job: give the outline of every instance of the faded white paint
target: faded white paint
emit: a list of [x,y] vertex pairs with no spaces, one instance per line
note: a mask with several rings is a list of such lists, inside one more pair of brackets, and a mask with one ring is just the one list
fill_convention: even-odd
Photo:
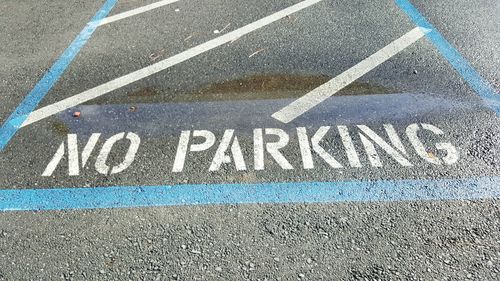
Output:
[[[280,151],[283,148],[288,144],[289,140],[289,136],[284,130],[275,128],[265,128],[265,135],[273,135],[278,137],[278,141],[274,142],[266,142],[265,147],[267,152],[279,165],[283,169],[293,169],[292,165],[288,161],[283,155]],[[262,129],[256,129],[257,131],[258,138],[254,138],[254,146],[256,153],[254,160],[255,162],[255,170],[263,170],[265,166],[264,163],[264,142],[262,136]]]
[[101,134],[99,133],[95,133],[93,134],[92,134],[84,148],[83,152],[82,153],[82,168],[84,168],[97,143],[99,139]]
[[106,162],[113,147],[116,142],[125,138],[125,134],[126,133],[122,132],[111,137],[105,142],[98,156],[96,161],[95,166],[96,171],[100,173],[105,175],[110,174],[114,174],[122,172],[130,166],[134,160],[140,144],[140,139],[138,135],[134,133],[127,133],[126,137],[130,142],[128,150],[123,160],[120,164],[116,165],[111,168]]
[[[368,155],[370,161],[373,166],[378,167],[382,166],[380,159],[376,150],[370,139],[381,148],[396,161],[403,166],[409,167],[413,166],[397,149],[398,147],[400,151],[405,151],[398,135],[392,130],[392,126],[385,126],[386,131],[388,127],[389,127],[389,131],[387,131],[391,140],[392,146],[384,140],[372,130],[368,127],[364,125],[358,125],[357,127],[362,131],[359,134]],[[392,147],[395,146],[396,148]]]
[[259,128],[260,129],[254,129],[253,132],[254,140],[253,138],[254,144],[254,169],[257,170],[264,170],[264,147],[263,134],[263,130]]
[[[190,131],[182,131],[177,150],[172,171],[173,172],[182,172],[186,159],[187,154],[190,135]],[[215,134],[207,130],[193,130],[193,138],[202,138],[203,142],[191,144],[189,147],[189,152],[199,152],[204,151],[208,149],[214,145],[216,140]]]
[[175,2],[180,1],[178,0],[162,0],[164,1],[160,1],[147,5],[134,9],[121,13],[111,16],[105,18],[100,21],[98,25],[99,26],[105,25],[113,22],[127,18],[133,16],[156,9]]
[[[322,147],[320,146],[320,142],[326,134],[330,129],[330,126],[322,126],[316,132],[311,139],[312,146],[312,150],[317,154],[326,162],[333,168],[342,168],[343,166],[330,154]],[[303,165],[305,169],[310,169],[314,168],[314,164],[312,158],[311,147],[309,143],[309,139],[307,135],[306,128],[302,127],[296,129],[298,135],[300,148],[302,156]]]
[[[451,165],[457,162],[459,158],[459,154],[456,148],[452,144],[448,142],[444,143],[439,143],[435,144],[436,149],[440,150],[444,150],[446,152],[446,156],[442,157],[442,159],[432,153],[433,152],[428,151],[418,136],[418,133],[421,129],[418,124],[411,124],[406,128],[406,133],[410,141],[418,155],[425,160],[430,163],[437,165],[441,165],[443,160],[443,162],[448,165]],[[421,124],[422,128],[436,135],[443,135],[444,133],[442,130],[433,125],[429,124]]]
[[46,177],[51,176],[57,167],[59,163],[64,155],[65,151],[65,145],[63,141],[58,148],[51,161],[49,162],[44,171],[42,174],[42,176]]
[[[77,136],[76,134],[67,134],[68,160],[68,176],[76,176],[80,174],[79,154]],[[64,141],[63,141],[54,155],[52,159],[46,167],[42,175],[46,177],[51,176],[56,169],[63,157],[65,153],[66,146]],[[81,162],[81,168],[85,168],[87,162],[101,134],[93,133],[87,142],[82,153]]]
[[[415,165],[408,158],[413,154],[409,153],[397,131],[392,124],[382,124],[387,136],[383,137],[366,125],[356,125],[357,130],[358,142],[354,142],[347,126],[341,125],[337,126],[338,136],[331,126],[321,126],[315,133],[310,132],[304,127],[296,127],[296,135],[301,159],[292,159],[296,161],[301,160],[303,168],[307,170],[315,168],[314,155],[326,162],[331,168],[338,169],[346,168],[335,156],[345,153],[350,167],[355,168],[363,168],[358,152],[363,150],[366,154],[367,164],[374,167],[383,167],[383,162],[379,153],[383,152],[391,159],[398,163],[403,167],[411,168]],[[290,148],[290,135],[282,129],[276,128],[258,128],[253,130],[253,150],[254,170],[258,171],[265,170],[269,160],[274,160],[281,169],[289,170],[294,168],[283,152],[296,148]],[[223,165],[234,165],[237,171],[243,171],[249,169],[239,142],[236,131],[233,129],[229,129],[224,132],[208,170],[212,172],[219,171]],[[429,162],[436,164],[443,162],[449,165],[458,161],[459,157],[457,150],[451,143],[435,143],[436,150],[444,150],[447,154],[440,159],[428,152],[418,137],[417,132],[422,129],[430,132],[435,135],[444,135],[443,131],[433,125],[423,124],[421,129],[418,124],[412,124],[407,127],[405,132],[417,155]],[[180,137],[173,168],[173,172],[182,172],[189,152],[200,152],[205,151],[214,146],[217,141],[214,133],[203,130],[197,130],[193,132],[193,139],[200,139],[199,143],[189,145],[191,131],[182,131]],[[345,151],[330,150],[327,144],[331,144],[333,139],[328,142],[321,143],[330,131],[332,138],[339,137]],[[357,149],[355,143],[359,143],[363,146]],[[248,159],[252,158],[248,155]]]
[[[122,172],[130,166],[133,162],[140,144],[140,139],[138,135],[134,133],[127,133],[126,137],[130,142],[129,147],[124,159],[121,163],[110,168],[106,163],[106,161],[113,146],[116,142],[124,138],[125,133],[120,133],[111,137],[105,142],[98,155],[95,165],[96,171],[102,174],[114,174]],[[87,142],[81,154],[81,159],[78,147],[78,138],[76,134],[67,134],[68,176],[75,176],[80,175],[80,168],[84,169],[99,139],[101,134],[97,133],[93,133]],[[65,154],[66,146],[64,140],[58,148],[56,152],[42,174],[45,177],[52,176]]]
[[360,161],[351,137],[348,130],[347,126],[340,125],[338,126],[337,127],[338,131],[345,149],[345,150],[350,166],[358,168],[362,167],[362,165]]
[[182,172],[183,169],[188,148],[189,139],[190,135],[190,131],[182,131],[180,136],[176,154],[173,167],[172,172]]
[[[285,155],[297,155],[295,149],[299,148],[300,156],[289,159],[297,162],[301,161],[302,165],[305,170],[315,169],[315,158],[325,162],[333,169],[339,169],[360,168],[367,165],[378,167],[384,166],[380,152],[403,167],[412,168],[415,164],[410,162],[411,155],[416,159],[421,158],[430,163],[437,165],[452,165],[459,160],[458,149],[449,142],[439,142],[432,144],[424,144],[420,137],[425,134],[432,134],[432,138],[424,138],[429,142],[445,134],[440,128],[430,124],[409,124],[401,135],[391,124],[383,124],[385,135],[377,133],[366,125],[356,125],[355,134],[351,134],[348,127],[342,125],[336,126],[337,131],[333,130],[331,126],[321,126],[314,132],[310,132],[304,127],[299,127],[295,129],[297,139],[290,144],[290,134],[280,128],[258,128],[253,130],[253,155],[244,155],[237,133],[233,128],[225,130],[219,143],[215,133],[207,130],[182,131],[179,140],[172,169],[174,173],[182,172],[189,158],[198,153],[202,157],[196,159],[207,159],[207,154],[213,155],[209,164],[208,171],[213,172],[220,171],[224,165],[230,165],[238,171],[244,171],[251,169],[245,159],[253,159],[253,170],[258,171],[265,170],[272,160],[283,170],[295,169]],[[134,160],[140,144],[140,138],[135,134],[122,132],[107,139],[100,150],[95,163],[95,170],[100,173],[106,175],[119,173],[128,168]],[[72,176],[79,175],[81,169],[85,167],[98,142],[100,134],[95,133],[89,138],[80,156],[77,135],[69,134],[66,141],[62,142],[44,171],[42,176],[51,176],[67,153],[68,158],[68,175]],[[122,162],[111,167],[107,164],[109,156],[115,144],[125,138],[130,142],[127,152]],[[367,155],[361,159],[368,162],[363,166],[358,153],[363,151]],[[197,169],[206,169],[203,163],[194,163]],[[342,154],[348,158],[345,166],[342,162]],[[330,146],[334,143],[343,144],[343,152],[341,145],[335,145],[335,150]],[[400,136],[406,134],[407,139],[404,143]],[[413,146],[415,153],[406,149]],[[326,137],[330,133],[329,141],[323,141]],[[359,137],[354,140],[352,136]],[[294,136],[293,129],[290,133]]]
[[[222,164],[227,164],[232,162],[230,155],[227,154],[227,151],[230,145],[231,144],[231,152],[233,156],[234,162],[237,170],[241,171],[242,170],[246,170],[246,166],[241,149],[239,142],[236,135],[233,140],[234,131],[235,130],[226,130],[222,138],[221,144],[219,146],[214,157],[211,165],[208,171],[215,171],[219,170]],[[232,144],[231,143],[231,139],[233,139]]]

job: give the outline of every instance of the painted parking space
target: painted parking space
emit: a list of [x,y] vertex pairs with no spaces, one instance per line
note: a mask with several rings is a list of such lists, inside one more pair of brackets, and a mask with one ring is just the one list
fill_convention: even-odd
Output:
[[[16,129],[0,153],[0,280],[443,280],[497,280],[500,270],[499,169],[500,165],[499,122],[491,89],[497,90],[498,24],[491,19],[500,12],[496,1],[466,1],[322,0],[288,15],[279,11],[314,2],[301,0],[118,0],[98,24],[91,19],[110,1],[60,0],[0,0],[0,125],[2,129],[16,108],[33,109],[37,121]],[[88,36],[89,26],[95,28],[76,54],[70,48],[66,63],[56,63],[76,38]],[[36,106],[31,103],[52,85],[42,82],[36,95],[29,95],[41,80],[60,75]],[[34,119],[22,113],[11,125]],[[235,32],[250,31],[233,40]],[[90,92],[99,95],[83,102]],[[54,104],[65,104],[58,111]]]
[[[172,14],[180,14],[184,9],[169,6],[177,1],[160,1],[108,16],[116,1],[107,1],[67,50],[2,126],[3,162],[2,210],[22,210],[119,207],[211,203],[317,202],[392,200],[497,198],[498,166],[495,156],[499,145],[489,136],[497,134],[498,97],[495,90],[409,1],[398,1],[382,4],[393,8],[381,13],[392,21],[362,32],[376,36],[340,34],[344,41],[336,45],[322,39],[331,30],[359,30],[360,23],[350,27],[348,19],[334,20],[335,27],[309,20],[317,14],[324,15],[349,6],[328,1],[306,0],[261,10],[251,23],[223,24],[210,29],[212,39],[190,46],[172,56],[158,49],[148,55],[149,64],[141,67],[129,63],[99,78],[100,73],[79,67],[99,59],[85,50],[84,43],[93,39],[102,44],[115,29],[107,29],[90,39],[91,34],[102,27],[125,24],[167,7]],[[45,147],[41,152],[26,158],[21,147],[37,145]],[[56,205],[75,196],[89,199],[87,204]],[[321,56],[311,58],[299,56],[308,50],[305,46],[314,46]],[[121,186],[126,195],[138,193],[145,188],[144,197],[115,196]],[[299,63],[284,56],[295,47]],[[64,71],[76,57],[69,78],[64,76]],[[175,35],[178,41],[186,42],[194,33],[187,32],[186,37]],[[114,40],[111,51],[129,42]],[[435,187],[436,195],[422,195],[430,186]],[[276,39],[278,48],[269,48],[268,38]],[[89,50],[103,47],[89,41]],[[129,54],[146,47],[138,43]],[[63,97],[49,94],[53,86]],[[71,86],[85,76],[87,83]],[[366,18],[369,23],[379,22],[379,18]],[[312,30],[322,30],[319,34],[309,35]],[[112,80],[96,83],[112,75]],[[221,64],[212,68],[211,60]],[[95,202],[102,196],[111,199]],[[344,189],[352,191],[352,195],[345,195]],[[395,187],[397,194],[387,193]],[[200,194],[209,199],[200,201]]]

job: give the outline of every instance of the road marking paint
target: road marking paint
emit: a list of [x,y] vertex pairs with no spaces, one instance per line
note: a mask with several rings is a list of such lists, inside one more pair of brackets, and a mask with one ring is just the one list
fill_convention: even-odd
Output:
[[151,4],[121,13],[111,16],[105,18],[98,23],[98,26],[106,25],[107,24],[123,19],[143,13],[158,8],[171,4],[175,2],[178,2],[180,0],[164,0],[162,1],[156,2]]
[[352,167],[360,168],[362,166],[357,153],[351,137],[347,126],[346,126],[341,125],[337,126],[339,133],[339,135],[341,139],[346,152],[347,157],[350,165]]
[[384,180],[368,181],[306,182],[261,183],[247,184],[199,184],[148,186],[119,186],[84,188],[59,188],[0,190],[0,212],[15,211],[33,211],[79,209],[122,208],[157,206],[211,205],[234,204],[291,203],[324,203],[347,202],[420,201],[500,199],[500,177],[491,176],[461,179]]
[[[265,165],[264,156],[264,151],[268,152],[268,153],[276,162],[282,169],[289,170],[293,169],[293,167],[284,156],[280,150],[288,145],[289,141],[289,136],[284,130],[277,128],[264,128],[264,135],[272,135],[278,138],[277,142],[264,142],[262,133],[263,129],[254,129],[254,160],[255,170],[264,170]],[[264,149],[264,143],[265,143],[265,150]]]
[[[96,160],[95,167],[96,171],[104,175],[120,173],[126,169],[132,164],[134,160],[140,144],[140,137],[136,134],[130,132],[126,134],[123,132],[113,136],[106,141],[103,146]],[[129,140],[130,144],[128,149],[122,162],[115,166],[111,167],[107,165],[108,157],[113,147],[116,142],[125,138]]]
[[233,136],[235,131],[231,129],[225,131],[220,144],[218,148],[210,166],[209,171],[217,171],[221,168],[222,164],[227,164],[232,162],[230,155],[225,152],[230,148],[233,159],[235,164],[236,170],[240,171],[247,170],[246,166],[241,148],[237,136]]
[[[421,130],[418,124],[410,124],[406,129],[406,134],[412,145],[419,156],[423,159],[430,163],[437,165],[441,165],[442,161],[437,157],[428,155],[429,153],[422,142],[418,137],[418,131]],[[457,162],[459,158],[459,154],[456,148],[452,144],[448,143],[436,143],[435,146],[437,150],[446,150],[446,156],[442,158],[443,162],[449,165]],[[431,132],[435,135],[443,135],[444,133],[441,129],[433,125],[424,123],[420,126],[425,130]]]
[[0,152],[2,151],[21,126],[20,126],[55,84],[91,36],[96,29],[99,22],[109,13],[118,0],[107,0],[99,10],[69,46],[35,86],[18,106],[13,113],[9,116],[0,129]]
[[[95,170],[101,174],[106,175],[120,173],[129,167],[134,160],[140,144],[140,138],[137,134],[129,132],[125,135],[125,131],[112,136],[106,140],[97,157],[95,165]],[[76,176],[80,175],[79,151],[78,147],[77,134],[68,134],[67,138],[68,170],[68,176]],[[122,162],[110,168],[107,163],[109,155],[115,143],[126,138],[130,144]],[[65,141],[63,141],[42,174],[42,176],[47,177],[52,176],[52,175],[56,169],[66,153],[65,146]],[[100,137],[101,133],[92,134],[84,148],[81,155],[81,169],[85,168],[86,164],[96,145]]]
[[[358,156],[358,151],[365,154],[372,167],[384,167],[382,159],[392,160],[407,168],[417,167],[429,163],[436,165],[453,165],[460,160],[459,150],[450,142],[445,142],[448,138],[440,128],[430,124],[409,124],[401,133],[398,133],[392,124],[384,124],[385,130],[373,130],[365,125],[357,125],[351,134],[346,126],[322,126],[316,130],[300,126],[289,132],[275,128],[257,128],[253,130],[253,138],[248,136],[249,131],[242,130],[226,129],[220,141],[213,132],[206,130],[181,131],[171,173],[182,173],[186,162],[191,170],[194,166],[197,171],[204,170],[206,164],[211,163],[208,172],[220,171],[234,165],[237,171],[252,170],[252,161],[247,165],[245,159],[253,159],[253,170],[259,171],[279,166],[282,170],[290,170],[302,165],[306,170],[315,168],[315,161],[321,160],[334,169],[346,169],[363,167]],[[128,168],[135,159],[141,141],[137,134],[129,133],[121,132],[106,139],[97,156],[94,170],[103,175],[119,173]],[[63,159],[67,159],[68,164],[60,166],[63,169],[68,166],[68,176],[77,176],[88,169],[83,170],[95,149],[101,134],[92,133],[82,151],[78,150],[80,146],[77,134],[68,134],[67,139],[62,142],[43,172],[44,177],[52,176]],[[130,144],[123,160],[119,165],[116,163],[117,153],[122,153],[122,148],[116,151],[110,161],[116,165],[111,169],[108,165],[108,157],[119,140],[123,149],[123,141]],[[243,150],[238,139],[253,140],[253,152],[247,149]],[[406,145],[413,148],[415,153],[409,154],[401,141],[406,132]],[[347,156],[350,167],[341,163],[336,159],[341,159],[342,155]],[[428,140],[424,143],[421,138],[424,134],[437,142],[430,144]],[[339,137],[343,143],[344,151],[338,144]],[[296,148],[300,150],[300,157],[292,157],[297,154]],[[207,162],[210,158],[201,156],[213,155],[212,161]],[[353,136],[358,144],[358,150],[353,142]],[[215,155],[212,148],[218,143]],[[272,158],[277,166],[270,163]],[[378,154],[384,152],[383,158]],[[415,166],[409,160],[415,161]],[[419,161],[419,157],[425,161]]]
[[108,93],[112,91],[147,77],[171,67],[192,58],[222,45],[230,42],[256,30],[281,19],[289,15],[304,9],[323,0],[306,0],[277,12],[233,31],[182,52],[169,58],[115,79],[101,85],[37,110],[33,112],[22,122],[18,122],[23,127],[57,113]]
[[[191,132],[189,131],[182,131],[181,134],[176,154],[172,171],[176,173],[182,172],[186,158],[186,156],[188,149],[189,140]],[[193,137],[196,138],[202,137],[205,140],[202,142],[194,143],[189,147],[189,151],[194,152],[199,152],[207,150],[213,146],[216,142],[216,138],[215,134],[207,130],[193,130]]]
[[[370,139],[374,142],[389,155],[401,165],[407,167],[412,167],[413,165],[402,155],[398,151],[398,149],[392,146],[399,147],[402,146],[400,138],[397,134],[393,135],[390,139],[393,146],[386,142],[378,135],[366,125],[358,125],[357,127],[361,130],[359,133],[362,142],[367,152],[369,159],[373,166],[378,167],[382,167],[382,164],[373,144]],[[385,129],[390,137],[393,131],[386,126]]]
[[[179,141],[176,154],[172,171],[173,172],[177,173],[182,171],[183,170],[187,152],[188,152],[188,146],[190,134],[192,132],[188,131],[182,131]],[[214,137],[214,143],[215,141],[215,135]],[[204,140],[208,141],[208,138]],[[192,149],[193,144],[190,148]]]
[[[241,149],[239,139],[252,139],[240,130],[226,129],[220,141],[213,132],[206,130],[194,130],[190,139],[191,131],[181,131],[172,170],[173,174],[183,172],[185,164],[190,162],[189,167],[196,167],[196,171],[204,169],[207,162],[198,157],[192,157],[198,152],[213,156],[213,147],[219,143],[208,172],[219,171],[223,165],[235,166],[237,171],[252,170],[251,161],[248,166],[244,160],[253,158],[253,170],[258,171],[265,170],[270,163],[271,158],[281,169],[290,170],[299,166],[301,161],[304,169],[315,169],[314,158],[321,159],[333,169],[350,169],[337,160],[343,155],[347,156],[350,167],[362,168],[358,152],[365,153],[371,167],[384,167],[383,159],[392,160],[409,169],[416,166],[409,161],[413,158],[417,167],[428,162],[435,165],[453,165],[460,160],[459,150],[450,142],[444,142],[447,138],[442,130],[432,124],[409,124],[406,129],[401,131],[401,136],[405,134],[409,143],[416,153],[408,154],[400,136],[392,124],[384,124],[384,129],[381,133],[365,125],[357,125],[355,130],[350,131],[346,126],[322,126],[315,131],[304,127],[298,127],[291,131],[287,132],[281,129],[271,128],[257,128],[253,130],[253,156],[250,151]],[[434,135],[433,140],[440,141],[431,145],[428,140],[424,145],[419,134]],[[336,144],[339,137],[343,143],[344,151]],[[356,138],[358,145],[360,140],[362,145],[356,149],[352,137]],[[300,157],[296,158],[290,155],[297,155],[297,147],[300,151]],[[384,152],[384,158],[379,156],[380,152]],[[419,161],[419,157],[426,161]],[[290,159],[296,163],[289,163]],[[57,151],[56,156],[60,157]]]
[[[65,153],[65,144],[63,141],[47,166],[42,174],[43,177],[46,177],[51,176],[56,169],[61,160],[62,160]],[[69,171],[69,168],[71,164],[69,164],[68,169]],[[69,141],[69,136],[68,139]]]
[[86,164],[92,153],[99,139],[101,134],[99,133],[93,133],[90,137],[87,143],[84,147],[82,154],[82,158],[81,163],[82,168],[85,168]]
[[426,33],[426,37],[432,42],[437,49],[470,86],[484,101],[497,115],[500,115],[500,96],[492,86],[490,83],[483,79],[464,57],[445,39],[433,25],[429,23],[425,17],[421,15],[419,11],[407,0],[395,0],[396,4],[405,12],[416,25],[430,30],[430,32]]
[[322,102],[353,82],[414,43],[424,36],[427,30],[423,28],[417,27],[392,42],[369,57],[322,85],[313,90],[272,115],[272,117],[284,123],[288,123],[292,121],[315,106]]
[[333,168],[343,168],[343,166],[329,153],[322,147],[321,147],[320,143],[323,138],[330,129],[330,126],[321,126],[311,138],[310,141],[305,127],[301,127],[297,128],[297,132],[302,159],[304,169],[314,169],[314,164],[312,154],[312,150],[321,158]]

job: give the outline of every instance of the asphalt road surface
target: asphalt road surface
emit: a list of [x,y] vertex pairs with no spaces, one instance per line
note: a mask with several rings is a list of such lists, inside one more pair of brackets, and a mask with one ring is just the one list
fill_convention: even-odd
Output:
[[0,2],[0,209],[0,280],[472,280],[498,280],[500,276],[500,122],[500,39],[500,1],[338,0],[191,0],[23,1],[5,0]]

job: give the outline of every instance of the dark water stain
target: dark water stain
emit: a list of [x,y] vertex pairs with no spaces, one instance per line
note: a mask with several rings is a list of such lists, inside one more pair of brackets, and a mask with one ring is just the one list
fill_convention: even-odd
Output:
[[137,91],[129,93],[127,97],[134,98],[151,97],[159,95],[159,93],[154,89],[150,87],[146,87]]
[[52,128],[55,132],[57,134],[63,136],[65,136],[70,133],[70,128],[64,123],[58,120],[54,120],[50,122]]
[[[160,92],[152,87],[147,87],[128,93],[125,101],[123,97],[111,98],[107,100],[106,104],[121,103],[153,103],[186,102],[228,101],[247,100],[286,99],[296,98],[300,97],[319,86],[329,81],[332,77],[327,75],[301,74],[256,74],[231,80],[218,81],[201,87],[193,91],[182,94],[174,94],[166,92]],[[397,93],[397,90],[370,83],[357,81],[352,83],[337,93],[335,95],[360,95]]]
[[197,92],[201,94],[228,93],[237,93],[260,92],[288,91],[305,90],[309,90],[313,89],[319,85],[323,84],[330,80],[330,77],[326,75],[299,75],[297,74],[293,75],[281,74],[257,74],[233,80],[217,82],[202,88]]
[[[329,81],[331,77],[324,75],[275,74],[257,74],[238,79],[218,82],[202,87],[198,90],[190,94],[198,101],[246,100],[267,99],[297,98],[303,95],[321,85]],[[341,90],[335,95],[356,95],[377,94],[396,93],[396,90],[380,86],[362,82],[354,82]]]
[[[331,77],[324,75],[307,75],[271,74],[266,75],[254,75],[239,79],[227,81],[218,82],[205,87],[197,91],[198,94],[225,94],[229,93],[236,94],[245,94],[249,93],[258,94],[264,92],[271,93],[285,91],[285,92],[304,91],[310,91],[319,86],[329,81]],[[376,86],[361,82],[355,82],[342,90],[343,94],[365,94],[368,92],[376,94],[385,93],[391,90],[387,88]],[[287,97],[291,97],[289,94]]]

